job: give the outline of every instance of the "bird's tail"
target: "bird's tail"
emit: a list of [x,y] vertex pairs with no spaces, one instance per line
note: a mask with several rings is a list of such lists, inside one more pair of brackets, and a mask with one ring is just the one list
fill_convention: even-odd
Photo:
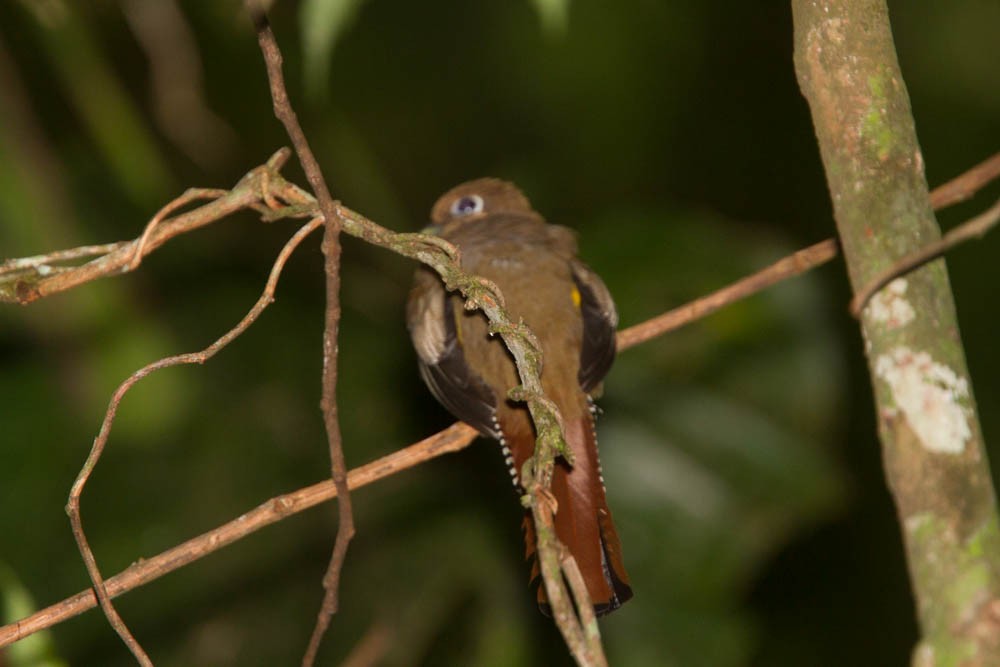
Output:
[[[586,585],[597,616],[610,613],[632,597],[633,593],[624,566],[620,541],[607,503],[598,455],[593,416],[587,411],[580,418],[566,422],[565,433],[567,443],[576,460],[572,468],[562,458],[556,461],[551,487],[557,506],[554,520],[556,535],[574,557]],[[542,581],[536,551],[536,532],[530,514],[525,519],[526,559],[532,560],[532,584],[538,587],[538,603],[545,614],[551,613]],[[532,443],[528,451],[534,451]]]

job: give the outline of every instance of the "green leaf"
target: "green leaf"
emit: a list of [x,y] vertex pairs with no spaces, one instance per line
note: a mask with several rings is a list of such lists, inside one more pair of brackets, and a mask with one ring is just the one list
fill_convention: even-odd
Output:
[[[3,654],[4,659],[3,664],[12,667],[64,667],[67,663],[57,656],[50,631],[41,631],[19,641],[7,648]],[[38,609],[32,597],[11,568],[0,561],[0,599],[3,613],[1,621],[5,624],[26,617]]]
[[320,95],[324,89],[324,83],[328,77],[331,57],[338,40],[351,25],[365,0],[305,0],[302,5],[300,16],[304,63],[304,75],[307,92],[314,96]]
[[538,12],[542,24],[547,33],[552,34],[564,34],[568,26],[569,0],[532,0],[536,10]]

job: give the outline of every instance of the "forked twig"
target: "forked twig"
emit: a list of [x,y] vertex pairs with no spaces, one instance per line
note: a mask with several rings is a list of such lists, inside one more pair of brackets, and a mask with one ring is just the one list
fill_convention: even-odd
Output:
[[127,266],[128,271],[135,270],[140,264],[145,254],[145,248],[157,227],[169,216],[175,211],[195,201],[206,199],[217,199],[229,194],[227,190],[211,189],[202,189],[192,188],[160,209],[149,222],[133,248],[131,258]]
[[[985,234],[997,221],[989,222],[990,217],[995,214],[996,204],[985,212],[951,230],[940,239],[902,258],[877,276],[867,285],[859,290],[851,300],[849,310],[854,317],[859,317],[862,310],[875,293],[895,278],[936,258],[959,244]],[[970,198],[986,185],[1000,176],[1000,151],[985,160],[931,191],[929,197],[932,209],[937,211]]]
[[876,293],[895,279],[941,256],[954,247],[969,240],[982,237],[1000,221],[1000,198],[990,208],[969,220],[950,230],[939,239],[903,257],[875,277],[852,298],[849,308],[852,315],[856,318],[860,316],[862,310]]

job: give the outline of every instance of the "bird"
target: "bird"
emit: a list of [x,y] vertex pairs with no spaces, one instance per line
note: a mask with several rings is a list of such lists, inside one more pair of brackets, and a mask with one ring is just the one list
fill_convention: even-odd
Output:
[[[547,223],[513,183],[494,178],[482,178],[458,185],[441,196],[431,209],[431,225],[424,230],[457,246],[463,271],[492,281],[502,294],[511,322],[523,321],[538,339],[542,353],[541,385],[545,394],[558,407],[573,463],[557,458],[550,489],[555,502],[555,533],[576,560],[597,615],[611,613],[634,595],[624,565],[620,540],[608,504],[598,455],[593,397],[598,394],[615,357],[618,316],[611,294],[599,276],[578,258],[575,232],[566,227]],[[407,327],[416,352],[421,377],[437,400],[453,415],[499,443],[516,490],[523,493],[519,471],[534,451],[536,434],[526,405],[509,400],[508,391],[521,384],[513,359],[500,337],[491,335],[485,314],[465,309],[460,295],[448,292],[437,273],[425,266],[418,267],[406,307]],[[552,615],[540,577],[535,528],[527,511],[523,523],[526,544],[525,559],[531,561],[531,579],[542,613]]]

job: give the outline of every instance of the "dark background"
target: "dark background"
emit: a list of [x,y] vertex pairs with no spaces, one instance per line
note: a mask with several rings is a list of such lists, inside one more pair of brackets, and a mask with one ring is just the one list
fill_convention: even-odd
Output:
[[[579,229],[582,256],[603,275],[628,326],[710,291],[835,232],[806,104],[795,86],[790,8],[781,2],[729,3],[573,0],[566,24],[544,23],[532,2],[370,2],[358,3],[327,58],[317,3],[279,3],[272,15],[294,101],[335,197],[394,230],[419,230],[435,197],[457,182],[489,174],[517,181],[547,219]],[[895,514],[882,477],[867,370],[840,260],[620,356],[607,381],[600,427],[604,472],[637,597],[601,625],[612,665],[906,665],[917,633]],[[0,1],[0,258],[135,237],[158,208],[188,187],[229,187],[288,140],[273,117],[261,57],[248,22],[236,2],[181,2],[177,22],[155,19],[163,54],[152,60],[133,28],[158,2]],[[62,508],[116,386],[134,370],[159,357],[203,348],[238,321],[256,298],[293,223],[264,224],[247,212],[167,244],[129,276],[101,281],[23,308],[0,308],[0,586],[7,622],[84,589],[88,582]],[[141,382],[125,399],[105,454],[81,505],[91,542],[106,575],[231,519],[268,498],[320,480],[329,473],[319,402],[323,296],[318,234],[289,263],[272,307],[250,331],[205,366],[168,369]],[[520,511],[495,444],[480,443],[355,493],[356,534],[344,572],[341,606],[321,655],[321,664],[338,664],[367,633],[386,649],[382,664],[505,665],[570,663],[555,627],[535,610],[521,558]],[[296,665],[311,632],[335,529],[335,508],[329,504],[296,516],[120,599],[119,610],[159,665]],[[995,42],[1000,6],[995,0],[889,3],[894,32],[931,186],[953,177],[1000,148],[1000,103]],[[347,460],[352,467],[384,455],[451,423],[418,380],[401,313],[414,265],[387,252],[345,239],[340,401]],[[1000,358],[995,347],[996,238],[954,250],[948,261],[986,441],[1000,433]],[[10,664],[127,665],[132,660],[99,613],[93,611],[19,646],[0,658]],[[999,191],[996,185],[973,201],[940,214],[946,228],[980,211]],[[152,93],[160,81],[183,101],[174,105]],[[181,74],[158,79],[164,63]],[[294,163],[285,174],[305,185]]]

